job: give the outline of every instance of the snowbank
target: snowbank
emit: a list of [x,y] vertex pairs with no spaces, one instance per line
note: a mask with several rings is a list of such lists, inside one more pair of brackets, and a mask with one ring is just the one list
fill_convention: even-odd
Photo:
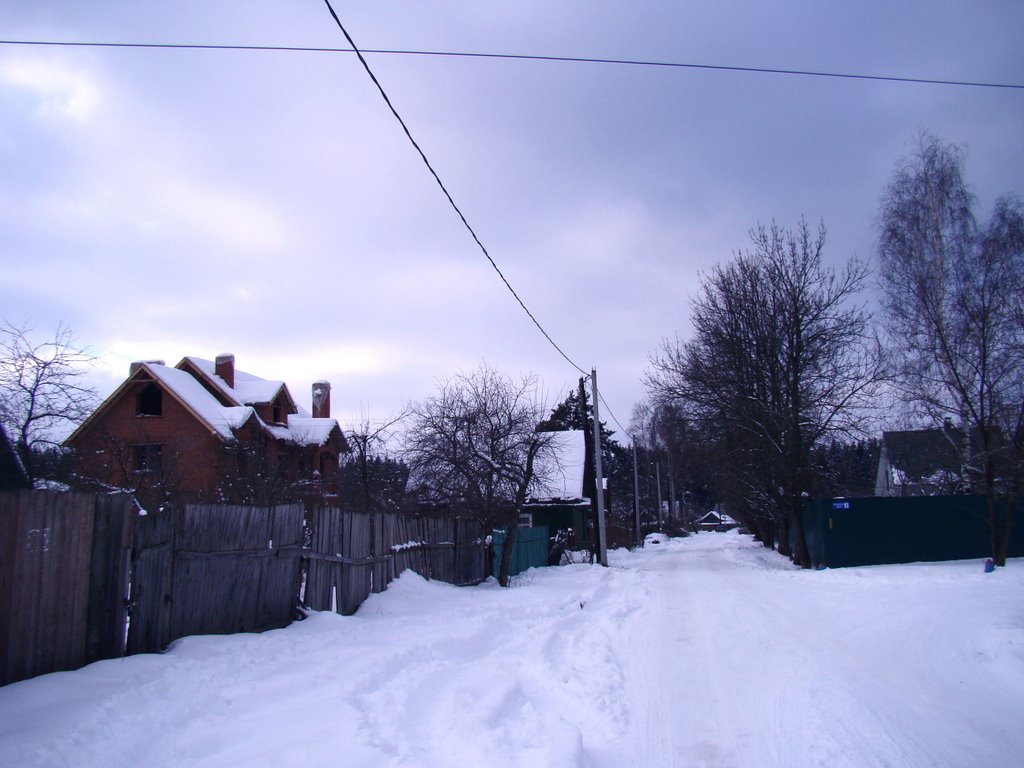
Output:
[[492,581],[475,588],[456,588],[407,573],[349,617],[321,613],[288,628],[257,635],[185,637],[164,654],[100,662],[75,672],[58,673],[0,688],[0,766],[516,766],[601,767],[646,766],[912,766],[1014,764],[1024,750],[1019,714],[1024,697],[1024,562],[984,575],[980,561],[803,572],[737,534],[703,534],[634,552],[613,551],[610,568],[579,565],[528,571],[513,590],[501,590]]

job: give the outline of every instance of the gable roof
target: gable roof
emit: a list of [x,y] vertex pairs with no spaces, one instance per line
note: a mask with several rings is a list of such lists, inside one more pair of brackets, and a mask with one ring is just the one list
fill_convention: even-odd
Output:
[[180,370],[187,370],[191,367],[203,379],[215,388],[234,405],[263,405],[272,403],[283,392],[290,413],[297,413],[297,408],[284,382],[264,379],[237,369],[234,370],[234,386],[229,386],[226,381],[216,373],[216,362],[193,356],[186,356],[175,367]]
[[78,436],[86,432],[91,425],[117,401],[131,384],[142,381],[159,382],[163,389],[215,435],[223,441],[234,440],[234,431],[256,416],[254,409],[247,406],[224,406],[198,381],[185,371],[169,368],[158,361],[136,362],[128,378],[107,397],[66,440],[66,444],[73,444]]
[[930,429],[883,432],[882,447],[889,464],[894,472],[894,479],[898,485],[928,482],[940,475],[960,475],[961,461],[957,447],[963,438],[963,433],[956,428],[942,429]]
[[234,430],[239,428],[256,415],[252,406],[224,406],[195,378],[186,371],[155,364],[145,363],[140,366],[153,377],[161,382],[166,390],[188,410],[225,440],[234,440]]
[[[153,380],[217,437],[225,442],[236,440],[235,432],[253,419],[261,429],[277,439],[303,446],[321,446],[328,442],[336,429],[343,445],[347,445],[336,418],[313,418],[296,406],[283,382],[265,380],[243,372],[235,371],[235,387],[229,387],[226,382],[214,373],[214,363],[195,357],[185,357],[174,369],[156,361],[135,363],[129,376],[66,440],[69,444],[115,402],[130,384],[141,381]],[[287,424],[267,424],[261,419],[253,406],[273,402],[279,394],[283,395],[288,415]]]
[[541,480],[539,490],[533,495],[533,499],[570,500],[581,499],[590,494],[584,494],[584,473],[586,453],[585,433],[581,430],[569,430],[550,433],[552,450],[538,457],[537,477]]

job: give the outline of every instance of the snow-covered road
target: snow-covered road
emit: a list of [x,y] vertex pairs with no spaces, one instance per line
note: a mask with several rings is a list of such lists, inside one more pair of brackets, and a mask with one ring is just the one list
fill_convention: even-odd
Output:
[[973,766],[1017,763],[1024,750],[1024,561],[985,575],[980,561],[803,572],[739,534],[704,534],[611,556],[612,568],[581,565],[527,572],[510,591],[489,584],[462,590],[406,574],[350,617],[319,614],[286,629],[258,635],[185,638],[164,654],[109,661],[0,688],[0,765],[23,766],[544,766],[605,768],[679,766]]

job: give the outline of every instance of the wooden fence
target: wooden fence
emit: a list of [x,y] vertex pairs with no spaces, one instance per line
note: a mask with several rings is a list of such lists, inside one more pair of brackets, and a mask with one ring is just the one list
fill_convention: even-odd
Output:
[[0,685],[54,671],[74,669],[97,660],[123,655],[131,552],[136,511],[127,496],[22,490],[0,494]]
[[458,519],[343,512],[335,508],[294,505],[266,508],[197,505],[139,516],[128,496],[28,491],[0,492],[0,685],[129,653],[160,652],[173,640],[186,635],[257,631],[286,625],[295,615],[300,598],[312,609],[352,614],[371,592],[380,592],[403,571],[410,568],[425,577],[462,585],[482,582],[489,575],[489,548],[476,524]]
[[477,584],[486,579],[488,574],[488,548],[477,523],[456,518],[410,517],[393,514],[368,515],[326,507],[313,510],[310,518],[311,547],[304,555],[309,561],[303,603],[315,610],[333,610],[346,615],[353,613],[371,593],[383,591],[391,581],[408,568],[427,578],[459,585]]
[[131,622],[128,632],[128,653],[161,651],[173,639],[194,634],[222,634],[263,630],[287,625],[293,617],[300,584],[304,509],[301,504],[266,508],[190,505],[184,508],[140,517],[134,557]]

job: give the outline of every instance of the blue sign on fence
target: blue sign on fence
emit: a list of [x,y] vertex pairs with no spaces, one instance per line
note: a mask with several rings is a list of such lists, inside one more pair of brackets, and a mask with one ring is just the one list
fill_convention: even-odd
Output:
[[850,501],[835,501],[831,504],[833,509],[850,509]]

